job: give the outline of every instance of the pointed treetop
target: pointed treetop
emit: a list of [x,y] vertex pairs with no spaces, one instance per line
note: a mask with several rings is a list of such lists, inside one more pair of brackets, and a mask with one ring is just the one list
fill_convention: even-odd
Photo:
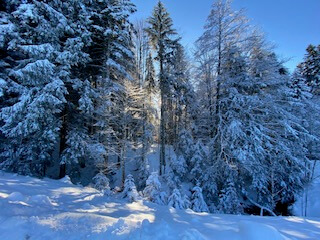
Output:
[[147,19],[147,23],[150,24],[150,28],[145,29],[146,31],[149,35],[151,44],[156,49],[160,48],[159,47],[159,43],[164,44],[164,41],[169,40],[173,36],[177,34],[175,29],[173,27],[173,22],[168,11],[166,9],[164,5],[160,0],[157,5],[153,8],[152,16]]

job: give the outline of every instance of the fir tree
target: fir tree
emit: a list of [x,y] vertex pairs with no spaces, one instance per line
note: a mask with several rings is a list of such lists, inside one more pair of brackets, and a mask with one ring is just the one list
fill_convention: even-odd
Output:
[[104,195],[110,195],[111,191],[110,193],[109,179],[101,172],[97,174],[93,177],[94,188],[104,193]]
[[161,191],[161,185],[157,172],[153,172],[148,178],[146,182],[146,186],[144,190],[143,191],[143,196],[147,198],[150,201],[156,203],[160,205],[165,205],[167,201],[165,192]]
[[[129,15],[135,11],[135,7],[130,1],[107,0],[103,1],[96,1],[88,7],[92,13],[90,18],[93,24],[91,26],[90,31],[93,41],[88,51],[92,60],[87,66],[86,72],[97,95],[95,99],[94,118],[90,123],[90,130],[93,139],[103,145],[106,151],[102,159],[105,172],[113,171],[113,165],[107,160],[115,153],[122,168],[122,181],[124,184],[125,178],[125,160],[127,143],[129,136],[126,131],[128,118],[130,118],[129,113],[125,111],[127,100],[127,82],[132,79],[131,73],[134,67],[133,62],[132,26],[129,20]],[[99,158],[96,164],[100,165]]]
[[91,35],[88,29],[91,23],[90,19],[90,14],[88,10],[85,6],[85,1],[77,1],[73,0],[68,2],[60,1],[51,2],[53,9],[60,13],[60,20],[63,16],[64,21],[67,25],[58,40],[63,43],[62,52],[57,59],[59,65],[64,72],[63,79],[65,85],[67,89],[66,102],[60,116],[62,123],[59,133],[59,144],[58,146],[60,165],[59,177],[63,177],[67,173],[73,177],[80,177],[77,172],[79,172],[79,168],[84,168],[88,161],[95,159],[95,157],[90,150],[98,144],[90,136],[88,123],[92,121],[93,105],[95,94],[88,79],[84,73],[84,68],[90,61],[90,57],[86,50],[91,42]]
[[126,178],[125,180],[123,193],[123,198],[128,198],[130,202],[133,202],[138,200],[139,199],[139,195],[138,193],[135,185],[133,176],[130,173]]
[[193,180],[200,179],[201,176],[206,166],[207,162],[207,153],[204,146],[201,142],[202,141],[198,141],[194,147],[194,151],[192,157],[190,161],[191,165],[191,173],[193,177]]
[[146,29],[150,39],[150,41],[157,54],[156,58],[159,62],[159,66],[160,70],[159,75],[160,88],[161,106],[160,133],[160,144],[161,148],[160,155],[160,166],[159,173],[161,176],[166,164],[165,159],[165,150],[166,138],[165,127],[167,123],[167,117],[165,116],[165,112],[166,108],[165,104],[168,92],[168,84],[167,77],[165,73],[165,65],[168,60],[168,55],[172,49],[174,42],[173,37],[177,34],[173,28],[173,24],[169,14],[160,0],[155,7],[153,11],[152,15],[147,21],[150,25],[150,27]]
[[306,50],[307,52],[304,58],[304,61],[302,66],[303,70],[303,74],[306,78],[308,85],[312,88],[312,92],[316,94],[319,94],[320,74],[320,45],[316,46],[313,45],[309,45]]
[[226,188],[222,190],[219,196],[219,201],[218,210],[223,213],[228,214],[240,214],[244,211],[243,210],[241,203],[240,203],[238,194],[233,182],[231,179],[228,179],[227,181]]
[[178,142],[178,153],[181,153],[184,157],[189,166],[194,150],[194,141],[191,134],[190,135],[190,131],[184,129],[180,131]]
[[191,203],[191,209],[196,212],[209,212],[208,207],[203,198],[202,191],[202,190],[199,186],[195,186],[192,190]]
[[[57,66],[56,59],[61,53],[59,47],[57,36],[65,25],[64,18],[62,18],[46,3],[35,1],[32,3],[16,3],[13,8],[12,16],[14,17],[13,22],[16,26],[16,36],[10,43],[10,48],[15,49],[20,56],[19,63],[10,70],[6,78],[8,82],[14,84],[16,89],[20,89],[20,97],[16,103],[1,109],[1,117],[4,122],[1,131],[10,141],[6,148],[7,152],[3,166],[17,172],[25,174],[34,174],[42,176],[45,174],[46,166],[50,162],[52,153],[58,139],[61,123],[59,116],[66,101],[65,96],[67,92],[63,80],[63,70]],[[40,33],[46,31],[46,36]]]
[[185,204],[184,200],[181,195],[180,191],[178,189],[174,189],[171,195],[169,196],[168,201],[168,206],[171,207],[178,209],[183,209],[185,208]]

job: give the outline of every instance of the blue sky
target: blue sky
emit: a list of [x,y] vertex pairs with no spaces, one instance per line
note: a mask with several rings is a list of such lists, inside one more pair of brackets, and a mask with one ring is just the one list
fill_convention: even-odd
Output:
[[[234,0],[233,5],[235,9],[245,8],[247,13],[247,17],[265,33],[269,41],[276,45],[276,52],[281,58],[288,59],[286,65],[291,71],[300,62],[301,62],[308,44],[320,44],[320,0]],[[210,10],[210,8],[214,0],[162,0],[170,13],[173,19],[175,27],[182,36],[183,42],[188,48],[192,48],[193,44],[203,31],[203,27]],[[132,18],[132,20],[146,18],[151,14],[153,7],[157,2],[157,0],[131,0],[137,5],[137,11]]]

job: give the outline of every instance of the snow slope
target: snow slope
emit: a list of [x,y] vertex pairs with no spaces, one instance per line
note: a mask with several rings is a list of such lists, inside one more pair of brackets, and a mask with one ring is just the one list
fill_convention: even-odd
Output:
[[62,180],[38,179],[5,173],[0,171],[0,240],[7,240],[48,240],[59,239],[78,240],[86,239],[101,240],[127,240],[149,240],[180,240],[261,240],[308,239],[320,239],[320,219],[315,218],[305,219],[297,217],[263,217],[249,216],[215,215],[204,213],[195,213],[190,210],[184,211],[157,205],[143,201],[128,203],[118,195],[109,198],[101,195],[96,189],[72,185],[68,177]]

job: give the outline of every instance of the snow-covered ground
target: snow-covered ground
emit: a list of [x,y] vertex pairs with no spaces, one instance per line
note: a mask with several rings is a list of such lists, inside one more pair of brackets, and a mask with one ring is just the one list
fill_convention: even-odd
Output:
[[239,216],[227,215],[215,215],[204,213],[196,213],[189,210],[177,210],[143,201],[128,203],[125,199],[121,199],[120,195],[111,197],[102,196],[98,191],[92,188],[73,185],[67,178],[60,180],[43,179],[43,180],[6,173],[0,171],[0,240],[44,240],[58,239],[79,240],[83,239],[116,240],[121,239],[136,240],[141,239],[146,240],[150,239],[155,240],[180,240],[247,240],[320,239],[320,218],[276,217]]

